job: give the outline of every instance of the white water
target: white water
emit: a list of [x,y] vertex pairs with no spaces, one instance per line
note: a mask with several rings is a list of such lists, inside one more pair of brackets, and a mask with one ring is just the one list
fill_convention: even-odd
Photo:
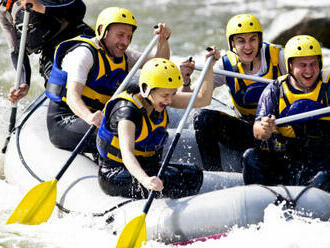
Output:
[[[294,10],[313,11],[320,16],[329,16],[330,0],[317,1],[295,0],[208,0],[190,1],[158,0],[124,0],[120,1],[94,0],[87,1],[88,10],[86,20],[89,24],[94,25],[97,13],[105,6],[120,6],[128,8],[134,12],[138,20],[139,28],[134,37],[132,46],[141,50],[151,38],[151,27],[157,22],[167,22],[174,31],[170,41],[174,61],[178,62],[192,55],[202,64],[202,51],[206,46],[215,44],[220,48],[226,48],[224,37],[225,24],[229,17],[239,12],[249,12],[258,16],[264,24],[266,31],[275,16]],[[104,225],[104,218],[92,218],[88,216],[80,215],[75,216],[67,215],[63,218],[52,217],[48,222],[38,226],[28,226],[16,224],[10,225],[4,224],[11,213],[26,192],[19,192],[15,186],[6,184],[1,171],[4,157],[0,155],[0,218],[0,247],[13,248],[36,248],[41,247],[58,248],[89,247],[108,248],[116,246],[116,236],[112,235],[111,226]],[[277,248],[330,248],[330,222],[323,222],[304,218],[296,217],[289,221],[285,221],[282,211],[275,207],[271,206],[265,212],[264,222],[247,228],[234,228],[229,232],[227,237],[219,240],[210,240],[196,243],[186,247],[212,247],[231,248],[235,247],[254,248],[264,247]],[[15,77],[15,73],[10,64],[4,37],[0,35],[0,42],[1,58],[0,65],[0,107],[1,111],[0,128],[0,145],[2,145],[7,131],[10,106],[5,97]],[[37,72],[37,60],[33,59],[33,85],[29,97],[19,103],[20,111],[42,91],[42,81]],[[148,241],[144,247],[172,247],[155,241]],[[329,52],[325,50],[327,55],[325,63],[329,65]]]

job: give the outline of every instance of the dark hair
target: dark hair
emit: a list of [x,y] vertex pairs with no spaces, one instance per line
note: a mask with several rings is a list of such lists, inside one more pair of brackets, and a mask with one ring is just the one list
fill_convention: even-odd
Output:
[[136,94],[140,92],[140,89],[138,85],[136,84],[130,84],[127,88],[127,93],[132,94]]

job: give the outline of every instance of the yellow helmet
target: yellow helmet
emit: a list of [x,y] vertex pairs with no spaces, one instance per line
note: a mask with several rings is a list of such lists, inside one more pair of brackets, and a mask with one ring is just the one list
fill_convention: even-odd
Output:
[[[109,25],[115,23],[119,23],[128,24],[133,26],[133,33],[137,27],[137,24],[136,19],[132,12],[124,8],[116,7],[109,7],[105,9],[104,9],[99,15],[97,19],[96,26],[96,31],[95,29],[97,39],[101,40],[104,36],[106,30]],[[99,29],[100,26],[102,26],[102,30],[100,32]]]
[[285,61],[287,70],[289,73],[289,59],[292,58],[296,57],[315,56],[319,56],[320,60],[320,68],[322,68],[322,54],[321,47],[319,43],[314,37],[307,35],[298,35],[293,37],[286,43],[284,51]]
[[[162,88],[173,89],[179,88],[183,84],[181,72],[178,68],[174,63],[167,59],[161,58],[155,58],[148,61],[143,67],[140,74],[139,83],[140,91],[143,97],[147,97],[152,89],[157,88]],[[145,90],[144,86],[148,86]]]
[[226,29],[226,37],[228,44],[230,50],[232,50],[231,42],[232,36],[236,34],[249,33],[253,33],[257,32],[262,34],[263,31],[260,22],[257,17],[254,16],[250,14],[239,14],[241,15],[236,15],[234,16],[228,21]]

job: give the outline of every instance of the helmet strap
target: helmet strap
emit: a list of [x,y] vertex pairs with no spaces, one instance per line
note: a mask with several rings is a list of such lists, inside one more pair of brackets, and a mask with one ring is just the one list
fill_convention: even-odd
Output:
[[106,52],[107,53],[109,54],[109,51],[107,47],[106,46],[105,41],[104,43],[104,39],[103,37],[100,41],[100,43],[101,43],[103,48]]
[[250,71],[253,71],[253,66],[254,68],[253,60],[250,64]]
[[[148,95],[149,95],[151,90],[146,84],[142,84],[141,86],[140,84],[140,92],[142,96],[143,97],[147,99]],[[145,92],[144,89],[144,85],[145,87]],[[150,102],[150,101],[148,98],[149,102]]]

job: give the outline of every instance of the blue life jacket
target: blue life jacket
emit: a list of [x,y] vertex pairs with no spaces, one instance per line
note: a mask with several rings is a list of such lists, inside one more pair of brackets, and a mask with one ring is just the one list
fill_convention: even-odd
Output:
[[111,97],[127,75],[128,70],[126,61],[127,59],[126,54],[121,58],[119,62],[113,62],[105,52],[103,49],[96,47],[91,38],[86,36],[79,36],[72,39],[62,42],[56,49],[53,67],[46,88],[46,96],[56,102],[66,102],[67,77],[67,73],[61,69],[60,65],[64,56],[70,51],[79,46],[86,46],[93,54],[94,63],[88,75],[87,81],[82,93],[82,98],[85,103],[92,111],[101,110],[103,109],[105,104]]

